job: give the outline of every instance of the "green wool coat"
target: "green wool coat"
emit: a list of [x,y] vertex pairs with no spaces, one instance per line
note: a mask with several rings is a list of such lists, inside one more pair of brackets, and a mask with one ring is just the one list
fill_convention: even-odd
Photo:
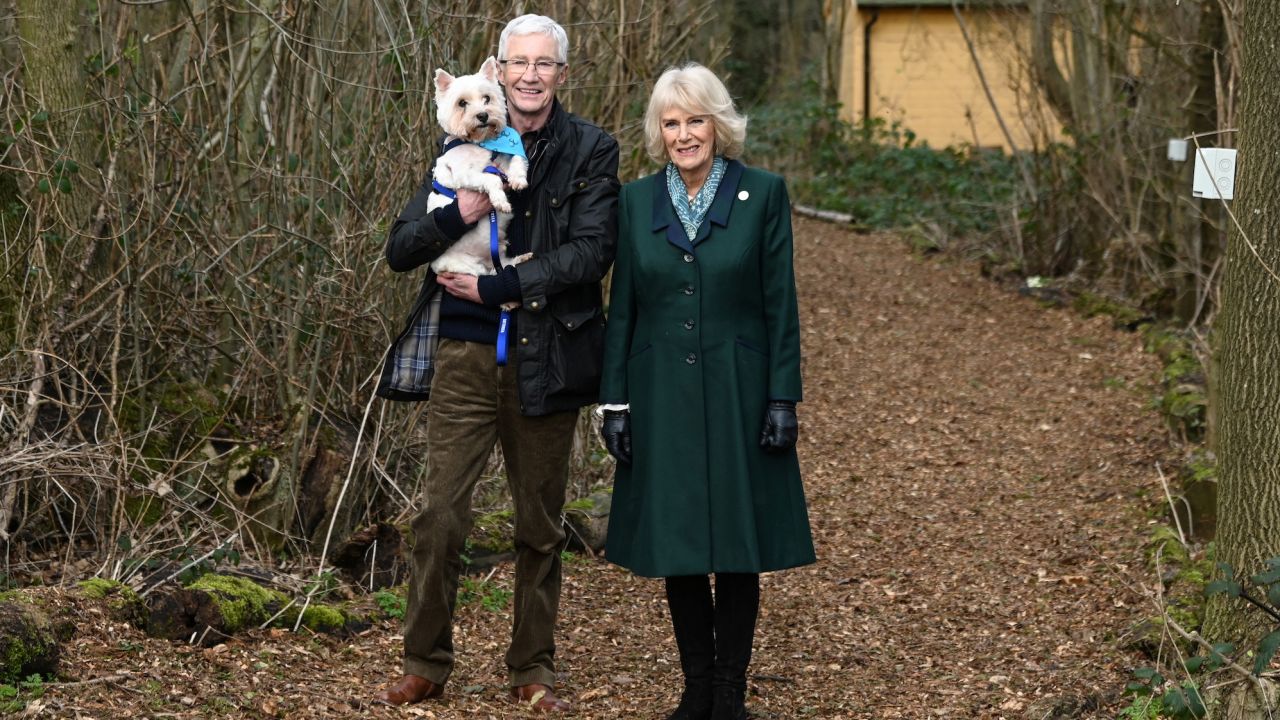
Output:
[[812,563],[815,559],[796,452],[768,455],[758,445],[768,400],[801,400],[799,323],[793,269],[790,206],[783,178],[730,160],[712,205],[692,243],[671,205],[663,171],[628,184],[621,190],[619,240],[607,325],[601,403],[630,403],[633,462],[617,467],[606,549],[606,558],[643,576],[658,577],[726,572],[763,572]]

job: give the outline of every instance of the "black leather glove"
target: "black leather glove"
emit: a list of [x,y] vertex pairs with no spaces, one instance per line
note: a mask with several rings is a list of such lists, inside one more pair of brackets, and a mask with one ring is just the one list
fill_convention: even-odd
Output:
[[796,445],[798,434],[798,424],[796,414],[796,405],[793,401],[772,400],[768,404],[759,443],[761,448],[770,453],[782,453],[793,449]]
[[632,456],[629,411],[625,410],[603,410],[602,434],[608,451],[618,463],[630,465]]

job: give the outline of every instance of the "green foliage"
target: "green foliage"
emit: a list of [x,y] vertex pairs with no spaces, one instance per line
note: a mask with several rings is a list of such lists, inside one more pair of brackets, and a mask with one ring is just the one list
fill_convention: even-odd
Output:
[[1161,412],[1171,429],[1182,433],[1189,442],[1197,442],[1203,439],[1207,418],[1208,403],[1205,388],[1206,383],[1205,372],[1195,351],[1190,336],[1163,326],[1149,326],[1144,334],[1144,343],[1147,350],[1160,356],[1164,364],[1160,394],[1154,399],[1154,404]]
[[1243,590],[1241,583],[1234,579],[1234,569],[1227,563],[1218,563],[1217,567],[1221,576],[1218,580],[1213,581],[1206,585],[1204,592],[1206,598],[1221,594],[1233,597],[1240,597]]
[[513,594],[510,590],[504,588],[489,580],[480,580],[470,577],[462,577],[458,594],[458,604],[466,605],[478,602],[483,607],[492,612],[500,612],[505,609]]
[[[1206,597],[1221,595],[1239,598],[1266,614],[1272,621],[1280,624],[1280,557],[1272,557],[1265,561],[1265,570],[1244,579],[1238,577],[1234,568],[1228,563],[1218,563],[1220,577],[1206,586],[1204,592]],[[1280,628],[1269,633],[1261,639],[1256,647],[1253,670],[1254,675],[1260,676],[1270,665],[1280,647]]]
[[25,709],[29,702],[42,696],[44,692],[44,679],[38,674],[31,674],[15,685],[7,684],[0,684],[0,714],[18,713]]
[[1265,671],[1280,648],[1280,630],[1269,633],[1259,644],[1258,649],[1253,670],[1255,676],[1259,676]]
[[407,599],[403,596],[397,593],[387,590],[381,590],[374,593],[374,598],[382,612],[388,617],[399,620],[405,617],[407,606]]
[[1166,690],[1163,697],[1163,712],[1169,717],[1179,720],[1188,720],[1206,717],[1206,709],[1198,688],[1193,682],[1188,681],[1177,687]]
[[855,224],[870,228],[937,227],[934,238],[989,232],[1009,217],[1008,209],[1015,201],[1018,178],[1016,159],[1000,153],[964,147],[933,148],[917,142],[912,131],[879,119],[855,126],[839,118],[839,106],[806,99],[763,106],[751,112],[752,123],[745,155],[749,160],[787,176],[793,196],[800,203],[853,215]]
[[1134,679],[1127,684],[1125,692],[1136,696],[1130,706],[1120,713],[1119,717],[1141,719],[1171,718],[1175,720],[1194,720],[1205,717],[1206,709],[1197,684],[1189,680],[1177,686],[1168,686],[1163,675],[1153,668],[1138,668],[1133,671]]
[[1160,697],[1154,697],[1147,695],[1141,695],[1134,698],[1130,705],[1122,710],[1118,716],[1119,720],[1158,720],[1161,716],[1162,702]]
[[1136,328],[1145,320],[1149,320],[1149,316],[1140,309],[1097,293],[1086,291],[1076,296],[1072,303],[1073,309],[1085,317],[1093,317],[1099,315],[1104,315],[1112,318],[1114,327]]

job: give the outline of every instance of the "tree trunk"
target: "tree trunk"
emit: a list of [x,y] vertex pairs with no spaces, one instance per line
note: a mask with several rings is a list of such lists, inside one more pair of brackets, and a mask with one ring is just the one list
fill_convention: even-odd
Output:
[[[89,223],[94,196],[80,181],[93,166],[92,144],[87,131],[90,125],[84,116],[86,83],[82,67],[86,54],[81,49],[79,29],[81,3],[76,0],[16,0],[17,28],[22,48],[24,85],[28,103],[39,105],[28,110],[36,116],[42,111],[48,114],[47,132],[50,149],[38,167],[51,180],[52,196],[62,200],[62,217],[72,231],[83,230]],[[73,159],[81,169],[75,174],[65,172],[60,176],[71,183],[69,190],[58,191],[59,179],[58,160]]]
[[[1276,360],[1280,355],[1280,207],[1273,190],[1280,184],[1280,128],[1275,121],[1275,108],[1280,106],[1280,55],[1273,51],[1274,38],[1280,35],[1280,4],[1253,0],[1246,5],[1241,73],[1240,152],[1234,212],[1241,223],[1229,233],[1226,266],[1221,293],[1223,306],[1217,321],[1220,413],[1218,432],[1220,466],[1218,559],[1233,566],[1238,574],[1252,574],[1260,570],[1264,560],[1280,555],[1280,465],[1274,460],[1280,456],[1280,388]],[[1230,642],[1242,649],[1254,647],[1264,627],[1264,618],[1236,599],[1219,597],[1208,605],[1205,634],[1213,642]],[[1238,717],[1265,717],[1261,710]],[[1228,717],[1224,708],[1217,717]]]
[[1031,4],[1031,17],[1033,25],[1031,37],[1031,59],[1035,75],[1048,103],[1064,126],[1075,130],[1075,109],[1072,104],[1070,87],[1058,63],[1054,50],[1054,27],[1058,12],[1049,4],[1048,0],[1033,0]]

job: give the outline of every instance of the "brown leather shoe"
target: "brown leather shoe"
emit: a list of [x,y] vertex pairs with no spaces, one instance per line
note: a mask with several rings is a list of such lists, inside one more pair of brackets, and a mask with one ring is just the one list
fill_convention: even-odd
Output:
[[405,674],[395,683],[377,692],[374,696],[375,701],[394,706],[416,703],[423,700],[440,697],[443,693],[443,687],[425,678],[409,674]]
[[510,688],[510,699],[514,702],[529,708],[545,712],[572,712],[572,706],[567,702],[557,697],[549,686],[536,683]]

